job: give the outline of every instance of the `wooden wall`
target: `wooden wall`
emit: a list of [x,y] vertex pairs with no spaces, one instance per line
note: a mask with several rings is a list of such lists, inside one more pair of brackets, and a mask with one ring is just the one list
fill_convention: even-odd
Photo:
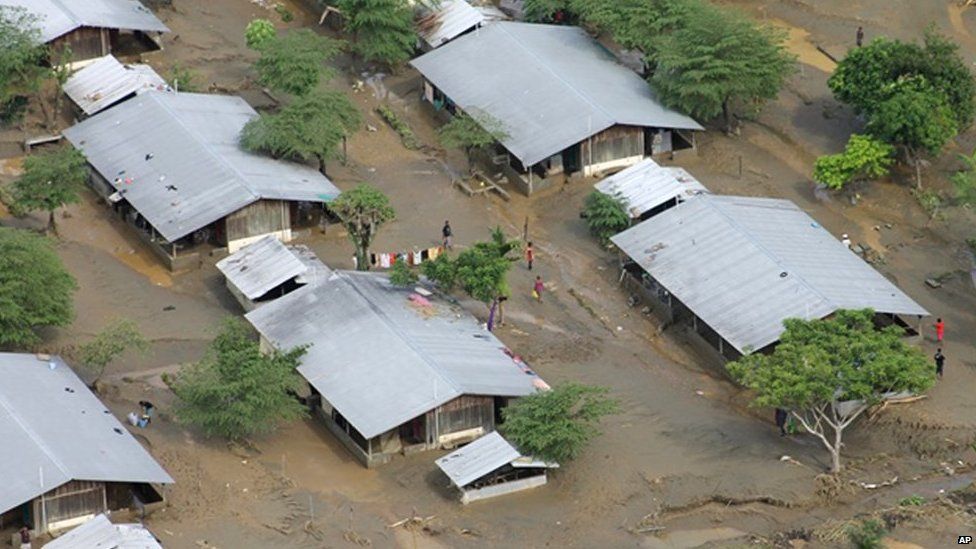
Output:
[[289,204],[283,201],[261,200],[227,216],[225,220],[227,242],[290,229],[291,225]]
[[52,41],[51,45],[56,53],[65,45],[71,46],[73,62],[81,61],[100,57],[111,53],[111,48],[109,35],[106,29],[87,27],[82,27]]

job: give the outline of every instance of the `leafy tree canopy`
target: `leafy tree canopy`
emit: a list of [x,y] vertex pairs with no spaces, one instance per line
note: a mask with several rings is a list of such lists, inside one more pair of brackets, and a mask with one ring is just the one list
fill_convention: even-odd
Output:
[[76,347],[71,354],[76,357],[80,365],[92,378],[90,385],[95,386],[107,366],[126,351],[130,349],[145,350],[149,344],[133,321],[129,319],[117,319],[109,324],[91,340]]
[[737,11],[712,7],[703,7],[689,11],[681,28],[662,36],[658,42],[655,57],[657,67],[651,81],[665,104],[706,120],[723,113],[727,132],[733,127],[732,110],[735,104],[758,104],[776,96],[795,67],[795,58],[784,46],[785,32],[769,26],[759,26]]
[[54,210],[80,201],[80,192],[88,176],[86,158],[74,148],[60,148],[53,152],[48,152],[27,156],[24,162],[24,173],[14,182],[13,191],[14,206],[23,211],[43,210],[49,212],[48,229],[56,230]]
[[501,432],[522,452],[540,459],[564,463],[578,457],[589,441],[599,433],[597,425],[601,418],[617,411],[618,401],[608,397],[606,388],[569,383],[521,398],[502,410],[503,422],[500,427]]
[[954,189],[954,198],[959,205],[972,205],[976,204],[976,149],[970,155],[959,154],[958,157],[963,163],[963,169],[954,174],[951,179]]
[[590,233],[599,239],[602,244],[606,244],[611,237],[627,229],[630,225],[630,218],[623,203],[618,199],[598,191],[592,191],[585,200],[584,215]]
[[459,253],[456,258],[450,258],[443,254],[434,261],[425,263],[422,268],[425,276],[437,283],[447,291],[457,286],[473,298],[484,303],[490,310],[497,304],[499,298],[510,295],[507,276],[513,262],[519,260],[518,253],[521,249],[520,241],[508,239],[500,227],[495,227],[490,240],[476,243]]
[[30,231],[0,227],[0,349],[23,350],[41,341],[35,332],[36,327],[68,325],[73,318],[72,295],[76,287],[75,280],[67,271],[55,252],[51,240]]
[[255,63],[260,83],[275,90],[299,96],[304,95],[315,89],[323,78],[328,79],[333,72],[325,66],[340,50],[341,42],[322,36],[309,29],[298,29],[259,41],[257,48],[262,57]]
[[273,23],[266,19],[258,18],[249,22],[245,29],[245,41],[248,48],[259,50],[263,44],[277,36],[277,31]]
[[938,155],[946,144],[956,135],[957,129],[956,121],[944,95],[931,89],[922,76],[900,81],[892,86],[892,94],[875,106],[869,117],[867,131],[871,134],[891,144],[902,148],[915,169],[916,187],[921,188],[921,158],[923,154]]
[[[934,381],[934,370],[919,349],[904,342],[902,329],[894,325],[878,330],[873,323],[874,313],[871,309],[859,310],[842,310],[823,320],[788,319],[784,322],[785,330],[772,354],[751,354],[727,365],[730,374],[743,385],[755,391],[754,406],[782,408],[789,411],[808,431],[819,439],[831,454],[833,473],[841,469],[842,432],[868,408],[881,401],[885,394],[908,391],[917,393],[928,389]],[[840,402],[850,402],[849,406],[840,407]]]
[[884,142],[868,136],[854,134],[850,137],[843,153],[819,157],[815,163],[813,176],[815,181],[821,183],[834,190],[838,190],[850,183],[864,180],[875,179],[886,176],[893,161],[894,147]]
[[238,319],[227,319],[202,361],[182,368],[173,386],[177,399],[175,411],[180,421],[199,428],[208,436],[218,436],[236,440],[272,431],[281,423],[305,416],[305,408],[289,393],[299,390],[302,385],[301,379],[295,371],[306,349],[301,347],[285,352],[273,351],[267,354],[262,353],[248,326]]
[[332,90],[314,92],[300,97],[277,113],[262,115],[249,121],[241,131],[241,143],[247,150],[265,152],[276,158],[287,158],[305,161],[315,158],[319,163],[320,170],[324,174],[326,159],[334,155],[343,138],[357,129],[361,123],[361,114],[344,93]]
[[338,0],[338,7],[345,17],[346,29],[354,34],[355,40],[353,50],[367,62],[376,62],[394,67],[410,59],[416,46],[417,38],[414,28],[412,10],[405,0]]
[[418,280],[418,275],[408,266],[404,260],[397,258],[390,270],[389,275],[390,282],[393,286],[400,287],[409,287],[415,284]]
[[395,211],[390,204],[387,196],[377,189],[363,182],[356,187],[343,193],[328,206],[337,215],[346,229],[356,249],[357,270],[367,270],[369,265],[367,254],[373,240],[382,225],[395,219]]
[[504,125],[501,121],[485,113],[479,113],[473,116],[461,113],[451,118],[447,124],[439,128],[438,132],[441,143],[446,147],[455,147],[465,149],[487,149],[499,141],[506,139],[509,135],[505,130]]
[[45,70],[41,64],[48,52],[41,39],[37,17],[20,7],[0,6],[0,108],[19,96],[29,96],[37,94]]
[[870,119],[883,103],[902,89],[898,84],[905,81],[925,82],[924,92],[943,96],[957,128],[965,129],[972,123],[975,108],[976,84],[969,69],[958,53],[958,46],[937,32],[930,26],[926,30],[922,45],[883,38],[878,38],[862,48],[852,49],[838,65],[828,81],[828,85],[837,99],[852,106],[859,113],[864,114]]

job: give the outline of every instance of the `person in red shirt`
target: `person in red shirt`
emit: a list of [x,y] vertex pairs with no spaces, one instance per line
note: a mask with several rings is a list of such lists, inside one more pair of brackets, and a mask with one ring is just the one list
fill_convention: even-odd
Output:
[[525,252],[525,257],[527,262],[528,270],[532,270],[533,266],[534,256],[534,252],[532,242],[528,242]]
[[532,294],[537,301],[541,303],[542,301],[542,294],[545,288],[541,276],[537,276],[534,283]]
[[943,342],[944,336],[944,323],[941,318],[937,318],[936,324],[934,324],[936,335],[937,342]]

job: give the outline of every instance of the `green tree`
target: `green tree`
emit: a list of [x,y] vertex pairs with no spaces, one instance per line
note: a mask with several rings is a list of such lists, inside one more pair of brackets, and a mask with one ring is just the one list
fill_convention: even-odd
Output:
[[228,319],[201,361],[182,368],[172,387],[177,397],[175,412],[180,421],[199,428],[208,436],[217,436],[237,440],[272,431],[281,423],[305,416],[305,408],[290,393],[302,388],[302,380],[295,371],[306,349],[300,346],[287,352],[273,351],[267,354],[262,353],[249,328],[238,319]]
[[958,129],[966,129],[973,121],[976,86],[972,74],[964,61],[958,54],[958,46],[939,34],[930,26],[926,31],[922,45],[883,38],[877,38],[864,47],[851,49],[828,80],[828,85],[838,100],[852,106],[856,111],[870,119],[883,102],[899,91],[898,83],[905,81],[925,82],[930,93],[943,95]]
[[630,225],[631,220],[623,203],[617,198],[610,196],[598,191],[593,191],[586,197],[583,214],[591,234],[599,239],[602,244],[606,245],[611,237],[627,229]]
[[893,161],[894,147],[884,142],[868,136],[854,134],[850,136],[843,153],[823,156],[816,160],[813,174],[814,180],[825,185],[831,189],[838,190],[849,184],[879,178],[887,175]]
[[455,262],[450,257],[445,254],[441,254],[435,259],[421,264],[421,271],[425,277],[438,284],[439,287],[446,291],[450,291],[456,287],[457,283],[457,271]]
[[944,147],[957,133],[956,121],[944,95],[930,87],[921,76],[911,79],[901,81],[894,85],[895,89],[889,97],[878,104],[868,118],[867,131],[874,136],[900,148],[908,161],[914,168],[916,189],[921,189],[922,183],[921,172],[924,155],[938,156]]
[[260,50],[261,46],[270,40],[274,39],[277,35],[277,31],[273,23],[267,19],[259,18],[249,22],[245,29],[245,40],[247,47],[256,50]]
[[361,123],[360,112],[343,93],[332,90],[313,92],[300,97],[277,113],[260,115],[246,123],[241,133],[241,144],[248,150],[267,153],[276,158],[286,158],[304,161],[316,159],[321,173],[326,174],[326,160],[334,155],[345,137],[357,129]]
[[769,26],[758,26],[745,16],[734,10],[711,7],[689,11],[682,27],[661,37],[655,55],[657,66],[651,81],[665,104],[698,117],[709,119],[723,114],[726,132],[733,131],[733,110],[737,104],[757,105],[776,96],[794,69],[796,57],[789,53],[784,46],[785,32]]
[[352,189],[344,192],[330,204],[330,208],[340,219],[354,245],[357,262],[357,269],[362,271],[369,270],[368,251],[379,229],[382,225],[395,219],[395,212],[390,204],[387,196],[377,189],[365,183],[363,183]]
[[959,154],[958,158],[962,161],[964,165],[963,169],[955,173],[951,178],[954,189],[954,198],[957,204],[964,205],[972,205],[976,204],[976,149],[969,155]]
[[846,532],[850,541],[856,549],[884,549],[886,546],[883,539],[887,531],[885,525],[877,520],[869,519],[848,526]]
[[72,295],[76,287],[75,280],[66,270],[49,239],[32,232],[10,228],[0,227],[0,349],[25,349],[41,341],[34,330],[40,326],[66,326],[73,318]]
[[49,212],[48,229],[56,234],[55,209],[80,201],[80,191],[88,177],[87,162],[84,156],[74,148],[62,148],[55,151],[28,156],[24,161],[24,173],[13,183],[13,198],[15,207],[25,211],[43,210]]
[[602,418],[617,411],[619,405],[617,401],[609,397],[607,388],[569,383],[521,398],[502,410],[503,423],[499,426],[501,431],[522,453],[544,460],[564,463],[578,457],[589,441],[600,433],[597,425]]
[[340,50],[341,43],[316,33],[309,29],[299,29],[272,37],[260,42],[258,49],[261,55],[254,66],[258,74],[258,82],[275,90],[299,96],[304,95],[316,88],[321,80],[330,78],[332,72],[326,65]]
[[752,405],[785,409],[811,434],[819,439],[831,455],[831,472],[840,472],[844,431],[866,410],[882,401],[885,394],[904,392],[919,393],[929,388],[934,380],[934,370],[920,350],[905,343],[903,330],[895,325],[878,330],[874,324],[874,312],[870,309],[858,310],[841,310],[825,320],[788,319],[784,322],[785,330],[772,354],[752,353],[726,366],[732,377],[756,393]]
[[[543,23],[552,22],[558,13],[562,12],[565,16],[573,16],[575,0],[525,0],[523,7],[524,18],[526,21]],[[575,19],[575,17],[570,18]]]
[[197,72],[179,63],[175,63],[171,68],[169,72],[169,77],[167,81],[171,87],[180,92],[192,93],[201,91],[197,81],[200,78]]
[[417,38],[413,23],[413,15],[409,5],[403,0],[338,0],[338,8],[344,15],[346,29],[353,34],[355,40],[353,50],[367,62],[376,62],[395,67],[408,60],[413,53],[417,42]]
[[418,280],[418,276],[406,263],[403,259],[397,258],[390,270],[389,275],[389,279],[392,285],[398,287],[409,287],[415,284]]
[[20,7],[0,6],[0,111],[17,98],[34,96],[38,94],[45,71],[42,64],[47,54],[47,48],[42,44],[37,17]]
[[616,42],[625,48],[638,50],[644,53],[647,61],[653,66],[661,37],[683,27],[695,11],[713,8],[697,0],[573,0],[572,9],[587,25],[610,34]]
[[488,149],[497,142],[506,139],[508,135],[502,122],[486,113],[480,113],[473,116],[462,113],[451,118],[449,122],[437,130],[442,146],[460,148],[466,151],[473,149]]
[[111,322],[91,340],[76,347],[71,354],[75,357],[91,379],[90,386],[95,387],[109,364],[129,349],[143,351],[148,348],[148,342],[143,336],[134,322],[128,319],[118,319]]

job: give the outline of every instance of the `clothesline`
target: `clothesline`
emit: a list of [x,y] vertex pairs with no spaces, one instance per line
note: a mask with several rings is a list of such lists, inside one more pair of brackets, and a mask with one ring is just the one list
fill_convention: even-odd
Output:
[[373,268],[386,269],[391,268],[397,259],[403,260],[410,266],[419,266],[424,262],[436,259],[443,251],[443,247],[439,246],[419,250],[415,249],[411,251],[401,252],[371,252],[369,255],[370,266]]

